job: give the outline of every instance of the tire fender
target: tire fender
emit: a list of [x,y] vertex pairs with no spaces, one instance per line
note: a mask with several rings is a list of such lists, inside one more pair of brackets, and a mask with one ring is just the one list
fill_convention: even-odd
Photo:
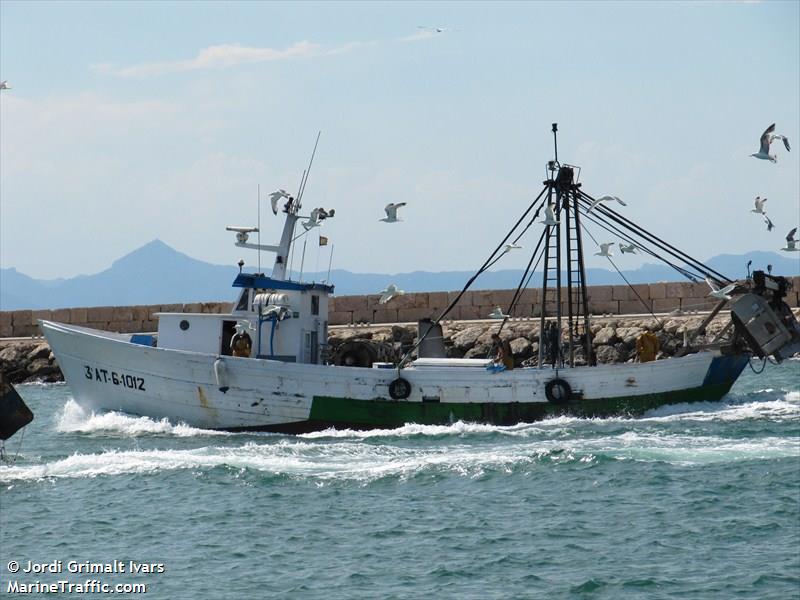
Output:
[[555,404],[563,404],[567,403],[571,396],[572,392],[570,385],[564,380],[560,378],[555,378],[548,382],[545,387],[545,395],[547,400]]
[[398,377],[389,384],[389,394],[393,400],[403,400],[409,398],[411,391],[411,385],[405,378]]

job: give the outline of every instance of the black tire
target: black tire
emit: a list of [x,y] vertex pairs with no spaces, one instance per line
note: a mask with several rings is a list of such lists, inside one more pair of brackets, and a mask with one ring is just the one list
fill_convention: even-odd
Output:
[[557,378],[548,382],[545,387],[545,393],[547,400],[555,404],[564,404],[568,402],[572,394],[571,388],[565,380]]
[[397,378],[389,384],[389,393],[392,399],[399,400],[407,399],[410,395],[411,391],[411,384],[406,380],[402,378]]

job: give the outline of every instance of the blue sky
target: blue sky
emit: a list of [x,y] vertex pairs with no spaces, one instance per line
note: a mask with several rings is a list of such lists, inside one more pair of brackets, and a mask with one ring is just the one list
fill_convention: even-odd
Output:
[[[800,2],[596,3],[48,3],[0,2],[0,76],[14,87],[0,95],[0,264],[39,278],[67,277],[106,269],[113,260],[156,238],[196,258],[222,265],[256,258],[236,248],[223,226],[256,224],[256,190],[296,189],[319,129],[323,133],[303,205],[338,209],[322,230],[334,246],[334,266],[354,271],[395,272],[476,268],[541,188],[545,162],[552,156],[551,122],[559,122],[559,159],[582,167],[583,188],[592,195],[615,194],[626,200],[625,215],[699,258],[755,250],[779,250],[787,231],[800,222]],[[751,158],[764,128],[772,122],[795,144],[793,153],[776,145],[777,165]],[[406,201],[403,224],[379,224],[385,203]],[[281,225],[262,204],[262,242],[277,241]],[[755,195],[765,196],[775,231],[768,233],[759,216],[749,213]],[[524,267],[526,255],[509,255],[496,268]],[[313,251],[305,269],[327,266],[327,255]],[[626,255],[615,262],[622,268],[634,268],[642,259]],[[590,257],[589,266],[607,267],[600,257]],[[435,35],[418,25],[448,28]]]

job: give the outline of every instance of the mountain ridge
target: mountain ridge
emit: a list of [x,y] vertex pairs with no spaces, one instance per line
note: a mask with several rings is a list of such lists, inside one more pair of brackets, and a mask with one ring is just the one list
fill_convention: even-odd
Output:
[[[115,260],[110,267],[95,274],[48,280],[36,280],[12,268],[0,268],[0,311],[100,306],[144,305],[229,300],[235,297],[230,285],[238,272],[237,266],[217,265],[200,261],[174,249],[159,239],[155,239]],[[460,290],[475,272],[469,271],[447,271],[439,272],[417,271],[390,274],[370,273],[357,273],[335,268],[330,274],[337,295],[375,294],[392,282],[405,291],[445,291]],[[707,266],[731,277],[746,277],[746,262],[752,259],[752,269],[764,269],[771,263],[774,273],[789,276],[800,275],[800,258],[785,257],[773,252],[754,251],[743,255],[722,254],[706,261]],[[622,272],[631,284],[685,280],[669,266],[647,263],[636,269]],[[518,287],[523,271],[519,269],[486,271],[475,283],[472,289],[512,289]],[[603,269],[592,268],[585,271],[588,285],[624,284],[616,272]],[[327,277],[327,272],[305,274],[304,281],[319,282]],[[543,275],[537,271],[530,281],[537,287]]]

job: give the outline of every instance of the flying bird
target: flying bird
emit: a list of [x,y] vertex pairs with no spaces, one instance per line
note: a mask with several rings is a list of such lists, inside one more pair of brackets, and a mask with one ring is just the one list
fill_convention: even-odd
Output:
[[798,228],[796,227],[790,231],[786,237],[787,246],[780,250],[787,251],[800,251],[800,247],[798,247],[798,240],[794,237],[796,233]]
[[613,241],[609,243],[603,243],[599,244],[600,248],[600,252],[596,252],[595,255],[608,257],[613,256],[613,253],[609,250],[611,246],[615,244]]
[[511,243],[513,244],[505,244],[502,254],[508,253],[516,249],[521,249],[524,247],[523,246],[515,244]]
[[553,204],[549,204],[545,209],[545,220],[539,222],[548,226],[556,225],[560,222],[555,218],[554,208],[553,210]]
[[9,85],[8,84],[7,80],[2,80],[4,81],[0,82],[0,89],[4,89],[8,90],[13,88]]
[[777,156],[769,154],[770,146],[773,140],[778,139],[782,140],[787,151],[790,151],[790,145],[787,137],[779,134],[774,134],[775,125],[774,123],[765,130],[760,139],[760,148],[758,153],[752,154],[750,156],[760,159],[769,160],[774,163],[777,162]]
[[454,31],[459,31],[451,28],[437,27],[423,26],[418,26],[418,28],[429,33],[441,34],[442,33]]
[[592,201],[592,203],[587,212],[591,212],[591,210],[601,203],[610,201],[614,201],[618,202],[621,206],[627,206],[627,204],[619,198],[615,196],[606,195]]
[[632,244],[625,246],[627,245],[620,244],[619,247],[622,254],[629,253],[635,254],[639,252],[637,252],[637,247],[635,244],[631,243]]
[[277,215],[278,209],[278,205],[279,201],[283,198],[288,198],[291,202],[292,198],[284,189],[279,189],[269,194],[271,203],[271,207],[274,214]]
[[379,299],[379,304],[386,304],[395,297],[406,293],[402,290],[401,290],[394,284],[390,284],[381,292],[381,296]]
[[509,317],[509,315],[503,313],[502,309],[500,307],[496,307],[488,316],[488,318],[493,319],[504,319]]
[[302,223],[302,225],[306,231],[316,227],[320,226],[322,221],[329,217],[333,217],[335,213],[335,208],[328,211],[321,207],[312,210],[308,219]]
[[765,223],[767,226],[767,230],[771,232],[774,228],[774,224],[773,223],[765,213],[764,216]]
[[379,220],[384,222],[391,223],[403,221],[397,217],[397,213],[398,209],[406,205],[406,202],[401,202],[399,203],[390,203],[386,205],[385,210],[387,217]]
[[715,281],[708,277],[704,279],[711,289],[712,290],[707,296],[722,300],[731,300],[730,292],[738,285],[735,282],[724,287],[720,288]]
[[759,214],[765,214],[764,205],[768,198],[761,199],[759,195],[755,199],[755,208],[750,211]]

